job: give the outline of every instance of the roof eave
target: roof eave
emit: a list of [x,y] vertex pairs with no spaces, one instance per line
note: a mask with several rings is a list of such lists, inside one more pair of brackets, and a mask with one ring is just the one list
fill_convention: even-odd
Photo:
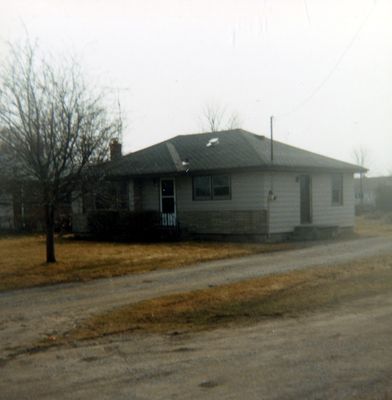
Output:
[[272,164],[265,164],[267,165],[254,166],[250,166],[227,168],[195,169],[190,169],[192,168],[181,170],[153,171],[145,173],[125,173],[111,174],[111,178],[154,178],[162,176],[184,176],[188,175],[192,176],[197,175],[216,174],[240,172],[250,172],[252,171],[267,172],[335,172],[364,173],[368,171],[366,168],[358,167],[335,167],[313,166],[288,166]]

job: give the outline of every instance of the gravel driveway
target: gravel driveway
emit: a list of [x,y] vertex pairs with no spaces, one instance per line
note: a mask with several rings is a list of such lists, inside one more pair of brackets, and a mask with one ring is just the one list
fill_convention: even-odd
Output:
[[388,293],[347,304],[333,311],[317,313],[297,318],[287,318],[266,321],[247,327],[238,327],[188,335],[134,335],[116,336],[98,341],[84,343],[74,348],[54,348],[46,352],[22,355],[0,367],[0,398],[5,400],[72,400],[77,399],[114,400],[159,400],[176,399],[183,400],[200,399],[219,400],[224,399],[257,400],[297,399],[340,400],[391,400],[392,393],[392,295]]
[[315,266],[326,266],[375,255],[385,254],[392,251],[392,239],[377,237],[335,242],[322,243],[304,249],[256,255],[239,258],[209,262],[173,270],[163,270],[152,273],[97,280],[86,283],[65,284],[12,291],[0,293],[0,358],[5,358],[18,348],[27,346],[34,341],[49,335],[54,335],[69,330],[79,321],[94,313],[109,309],[116,306],[166,294],[202,288],[262,276]]

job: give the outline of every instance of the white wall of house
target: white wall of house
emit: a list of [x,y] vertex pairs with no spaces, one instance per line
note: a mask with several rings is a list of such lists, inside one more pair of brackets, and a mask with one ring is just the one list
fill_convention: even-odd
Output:
[[[349,173],[343,175],[343,205],[332,205],[332,173],[321,173],[319,174],[311,174],[311,205],[312,223],[318,225],[336,225],[342,227],[354,227],[354,180],[353,175]],[[266,174],[265,183],[265,194],[266,199],[271,188],[276,199],[269,202],[269,213],[270,233],[280,233],[292,231],[296,226],[300,225],[300,184],[297,178],[301,173],[292,173],[284,172],[276,173]]]
[[[255,172],[230,173],[231,181],[231,199],[221,200],[193,200],[192,176],[180,176],[175,178],[176,192],[176,200],[177,210],[181,212],[196,211],[248,211],[269,210],[269,219],[270,233],[284,233],[293,231],[296,226],[300,225],[300,184],[298,178],[301,172],[275,172],[271,173]],[[343,175],[343,205],[332,205],[332,173],[317,173],[311,174],[311,207],[312,223],[318,225],[336,225],[342,227],[354,227],[354,179],[352,174],[348,173]],[[160,183],[159,179],[148,178],[142,181],[141,191],[142,210],[160,211]],[[135,210],[135,191],[132,179],[129,183],[129,210]],[[270,201],[266,200],[271,189],[275,198]]]
[[228,174],[231,178],[231,199],[219,200],[193,200],[193,194],[192,177],[188,176],[177,177],[176,182],[177,209],[181,208],[182,211],[219,211],[242,210],[260,210],[265,208],[264,193],[264,174],[260,172],[238,173]]
[[160,211],[160,181],[159,179],[147,178],[142,181],[141,195],[142,207],[143,211]]
[[332,193],[331,174],[317,174],[312,177],[313,209],[313,223],[316,224],[337,225],[343,227],[350,227],[354,226],[355,220],[355,207],[354,184],[353,174],[343,174],[343,205],[332,205]]

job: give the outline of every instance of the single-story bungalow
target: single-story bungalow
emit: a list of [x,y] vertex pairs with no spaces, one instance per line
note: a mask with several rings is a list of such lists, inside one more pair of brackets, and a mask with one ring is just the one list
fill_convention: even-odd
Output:
[[[307,151],[239,129],[225,131],[185,135],[181,135],[122,157],[120,143],[112,143],[113,160],[105,166],[107,179],[121,183],[122,201],[116,203],[131,211],[155,211],[160,213],[162,227],[177,226],[182,232],[193,236],[218,239],[264,240],[268,238],[284,238],[305,227],[310,230],[327,228],[352,229],[354,225],[354,173],[366,171],[361,167]],[[79,233],[87,228],[82,217],[86,214],[86,208],[81,200],[73,205],[74,217],[74,230]]]

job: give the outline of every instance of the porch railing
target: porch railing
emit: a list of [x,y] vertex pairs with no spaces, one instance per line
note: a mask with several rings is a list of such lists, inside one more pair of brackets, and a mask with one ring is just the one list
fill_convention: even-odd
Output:
[[161,219],[160,217],[161,222],[161,226],[166,227],[174,227],[177,225],[176,214],[168,213],[161,213]]

